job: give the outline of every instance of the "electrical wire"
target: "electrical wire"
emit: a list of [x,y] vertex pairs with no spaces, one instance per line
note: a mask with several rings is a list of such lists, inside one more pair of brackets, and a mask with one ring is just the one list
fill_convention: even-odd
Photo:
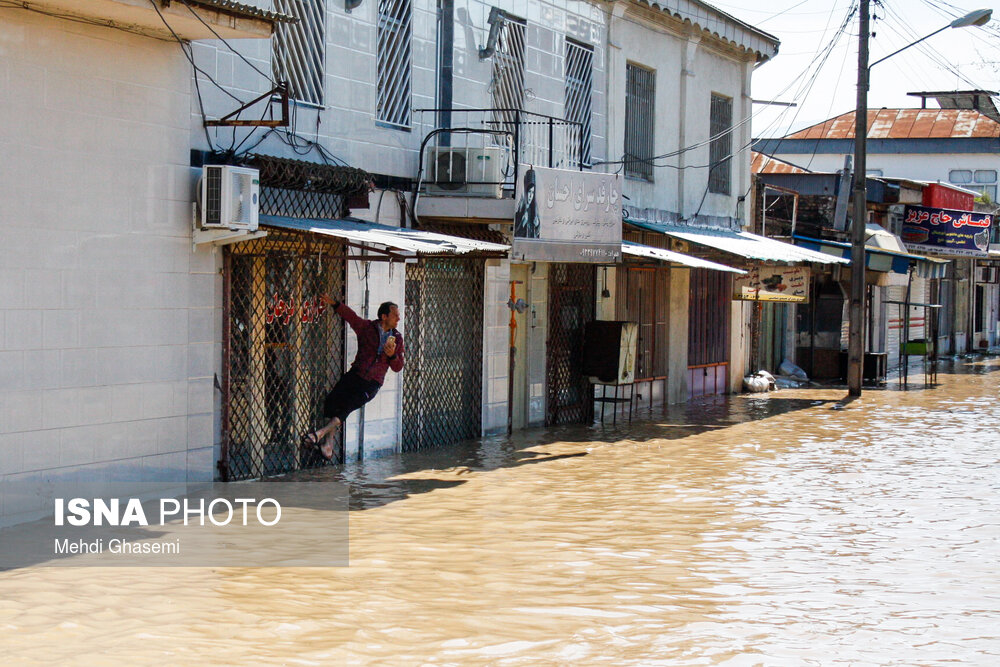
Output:
[[[819,50],[802,72],[777,94],[779,97],[799,83],[798,91],[793,99],[803,99],[809,93],[816,82],[819,74],[830,55],[846,32],[846,28],[858,8],[855,0],[851,5],[843,21],[831,40]],[[648,158],[625,154],[621,160],[607,161],[597,161],[593,165],[622,165],[634,162],[646,163],[655,168],[670,168],[677,169],[709,167],[713,165],[683,166],[667,164],[659,164],[655,161],[667,159],[704,147],[725,136],[734,132],[750,122],[763,111],[759,111],[750,114],[738,123],[706,139],[670,152]],[[792,108],[788,107],[766,128],[765,132],[780,122]],[[720,159],[719,163],[734,156],[738,151]],[[791,122],[797,118],[800,108],[798,108]],[[827,25],[834,14],[831,9]],[[815,71],[809,76],[810,71],[818,63]]]
[[151,34],[143,29],[120,25],[111,19],[97,19],[67,14],[40,8],[25,0],[0,0],[0,9],[16,9],[28,11],[42,15],[91,26],[103,27],[162,41],[171,42],[171,38]]
[[214,85],[231,98],[242,105],[244,103],[241,99],[230,92],[224,87],[219,84],[215,79],[204,70],[198,67],[193,57],[193,52],[191,55],[184,47],[185,41],[180,38],[166,19],[157,5],[155,0],[149,0],[150,4],[156,12],[163,23],[178,44],[182,46],[182,51],[194,69],[196,73],[201,73]]
[[272,84],[277,86],[277,83],[270,75],[266,74],[255,65],[237,50],[208,23],[198,14],[190,4],[188,0],[181,0],[192,15],[196,18],[219,40],[234,54]]

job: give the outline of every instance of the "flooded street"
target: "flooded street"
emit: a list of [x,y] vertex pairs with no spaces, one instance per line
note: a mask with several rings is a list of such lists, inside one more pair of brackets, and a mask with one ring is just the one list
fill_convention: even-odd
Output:
[[6,664],[448,664],[463,665],[614,664],[619,665],[1000,664],[1000,359],[959,361],[941,371],[939,388],[867,391],[861,401],[836,410],[844,390],[783,390],[764,397],[737,396],[676,407],[629,427],[548,429],[478,444],[300,475],[302,479],[339,478],[353,485],[349,568],[31,568],[0,573],[0,631]]

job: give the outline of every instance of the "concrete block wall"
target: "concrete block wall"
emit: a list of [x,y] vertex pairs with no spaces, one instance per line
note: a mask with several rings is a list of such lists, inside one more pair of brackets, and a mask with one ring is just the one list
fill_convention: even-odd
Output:
[[[378,3],[363,3],[348,14],[342,2],[326,4],[326,41],[325,101],[322,107],[300,103],[295,105],[295,131],[319,143],[350,164],[376,173],[415,178],[420,141],[437,125],[434,113],[413,113],[410,129],[386,128],[376,123],[376,31]],[[603,159],[606,132],[604,92],[604,13],[596,6],[581,0],[555,3],[515,0],[495,4],[528,21],[526,62],[525,109],[560,117],[564,116],[564,37],[568,35],[594,46],[593,159]],[[478,48],[486,43],[491,3],[474,0],[455,4],[454,97],[455,107],[490,108],[489,86],[492,75],[492,60],[479,61]],[[253,66],[242,60],[220,41],[208,40],[193,44],[197,65],[241,100],[248,101],[270,89],[273,84],[254,69],[271,75],[271,49],[269,40],[244,39],[230,42]],[[438,21],[436,3],[431,0],[413,1],[411,89],[413,110],[437,107]],[[239,104],[200,75],[200,88],[208,117],[217,118],[234,110]],[[273,135],[254,150],[299,159],[319,160],[319,154],[297,155]],[[194,147],[209,149],[197,103],[191,107],[190,129]],[[233,139],[232,128],[209,129],[212,147],[229,148]],[[247,110],[245,117],[259,117],[263,110],[263,105]],[[235,135],[238,144],[249,131],[240,129]],[[456,115],[455,124],[465,124],[466,119]]]
[[[363,407],[364,424],[363,445],[365,459],[376,458],[385,454],[400,451],[402,403],[402,376],[390,369],[386,375],[384,384],[374,399]],[[354,261],[347,264],[347,286],[346,303],[360,316],[370,319],[376,319],[378,306],[385,301],[391,301],[397,304],[402,315],[405,310],[405,265],[397,263],[377,262],[368,263],[368,279],[369,302],[367,315],[364,306],[365,280],[365,263]],[[347,460],[354,460],[357,456],[360,442],[362,410],[358,410],[349,417],[345,426],[345,449]],[[357,337],[348,326],[346,335],[344,371],[349,369],[357,351]],[[397,327],[404,338],[404,359],[405,363],[406,323],[404,318]]]
[[12,478],[211,480],[218,433],[213,375],[218,369],[221,286],[216,255],[192,252],[190,230],[192,196],[189,163],[190,66],[176,44],[21,11],[6,11],[0,26],[0,142],[4,147],[0,175],[0,415],[0,474]]
[[508,411],[509,371],[509,338],[510,334],[509,323],[511,312],[507,305],[510,295],[510,261],[504,260],[487,260],[485,279],[483,344],[483,374],[482,429],[484,435],[492,435],[506,432]]

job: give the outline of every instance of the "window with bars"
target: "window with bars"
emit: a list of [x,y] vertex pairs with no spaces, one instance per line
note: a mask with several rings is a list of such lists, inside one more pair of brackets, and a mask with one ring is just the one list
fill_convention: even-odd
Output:
[[497,129],[513,131],[517,120],[516,110],[522,109],[524,101],[525,37],[525,20],[504,15],[493,58],[493,67],[491,87],[494,112],[494,122],[498,125]]
[[376,120],[381,124],[401,128],[409,128],[411,123],[411,64],[412,4],[411,0],[379,0],[378,9],[379,13],[377,36],[377,72],[378,82]]
[[291,96],[297,100],[318,105],[324,105],[325,43],[325,0],[274,0],[275,11],[297,18],[298,22],[277,24],[272,40],[272,69],[275,80],[288,82]]
[[710,165],[708,188],[710,192],[728,195],[731,191],[732,137],[732,99],[724,96],[713,94],[711,98],[710,123]]
[[566,118],[579,124],[580,159],[583,164],[590,164],[591,151],[593,70],[593,47],[579,43],[567,37],[565,45],[566,79],[565,86],[565,110]]
[[654,130],[655,72],[629,62],[626,67],[625,140],[624,152],[625,172],[626,177],[639,178],[653,182]]

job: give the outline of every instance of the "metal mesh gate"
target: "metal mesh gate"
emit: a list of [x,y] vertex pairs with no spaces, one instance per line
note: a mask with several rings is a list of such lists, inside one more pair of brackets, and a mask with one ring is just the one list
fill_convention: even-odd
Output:
[[595,301],[595,275],[593,266],[584,264],[551,264],[549,271],[549,318],[547,368],[548,397],[546,425],[591,421],[593,414],[592,391],[588,381],[582,372],[583,337],[586,323],[594,319]]
[[250,479],[325,463],[315,452],[300,452],[299,437],[322,422],[322,403],[326,394],[343,371],[344,321],[319,303],[320,294],[341,295],[344,291],[344,264],[341,245],[313,237],[270,230],[268,237],[228,247],[225,258],[226,293],[224,322],[223,399],[223,453],[220,468],[223,480]]
[[482,414],[484,261],[480,259],[455,259],[427,258],[406,267],[405,307],[405,346],[406,364],[403,376],[403,412],[402,451],[413,451],[427,447],[444,445],[479,436],[481,432]]

